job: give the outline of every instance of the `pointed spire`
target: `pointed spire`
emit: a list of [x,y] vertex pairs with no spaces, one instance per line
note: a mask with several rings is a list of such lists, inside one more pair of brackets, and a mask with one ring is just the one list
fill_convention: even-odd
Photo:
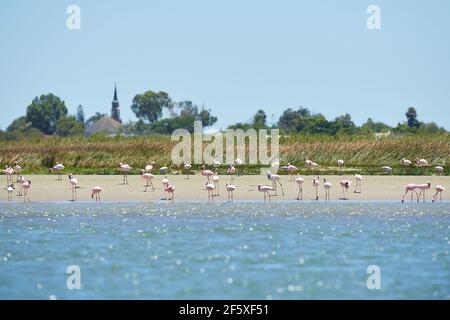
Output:
[[117,101],[118,101],[117,96],[117,90],[116,85],[115,83],[114,95],[114,99],[112,100]]

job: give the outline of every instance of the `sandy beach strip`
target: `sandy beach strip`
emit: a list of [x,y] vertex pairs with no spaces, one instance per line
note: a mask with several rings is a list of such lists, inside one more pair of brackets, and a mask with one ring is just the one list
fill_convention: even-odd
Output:
[[[424,183],[431,182],[431,189],[426,192],[427,201],[431,201],[431,197],[435,192],[435,185],[440,184],[450,189],[450,176],[364,176],[362,182],[362,193],[354,193],[355,181],[354,176],[320,176],[321,185],[319,189],[319,201],[324,199],[325,191],[322,186],[324,177],[333,184],[330,195],[332,200],[337,200],[342,197],[342,193],[339,181],[345,178],[353,181],[348,193],[348,199],[357,201],[378,200],[383,201],[400,200],[407,183]],[[79,201],[92,201],[90,197],[92,186],[103,186],[102,201],[158,201],[165,197],[161,180],[164,176],[156,176],[153,180],[155,191],[150,188],[144,193],[145,181],[138,175],[132,175],[128,177],[129,185],[122,185],[122,175],[79,175],[78,180],[78,186],[77,193]],[[73,198],[67,175],[63,176],[63,181],[57,181],[56,175],[32,175],[26,177],[32,180],[32,185],[29,194],[31,201],[69,201]],[[234,176],[232,182],[230,176],[220,176],[219,187],[220,196],[215,197],[215,201],[227,201],[227,192],[224,185],[230,182],[236,186],[234,194],[234,201],[263,200],[263,194],[257,190],[257,184],[270,184],[266,176],[262,175]],[[205,188],[206,178],[199,175],[191,176],[188,180],[185,176],[177,175],[168,175],[169,182],[175,186],[175,201],[207,201],[207,192]],[[281,189],[278,196],[271,199],[274,201],[296,200],[298,192],[298,187],[296,183],[291,181],[289,176],[283,176],[281,180],[285,194],[281,197]],[[312,185],[313,176],[304,176],[303,192],[304,201],[314,200],[315,196],[315,190]],[[15,184],[16,189],[13,194],[13,201],[23,201],[23,197],[17,195],[19,191],[19,185]],[[7,201],[7,190],[1,190],[0,202]],[[450,192],[446,191],[443,195],[443,201],[449,199]],[[1,184],[5,185],[6,177],[1,175]]]

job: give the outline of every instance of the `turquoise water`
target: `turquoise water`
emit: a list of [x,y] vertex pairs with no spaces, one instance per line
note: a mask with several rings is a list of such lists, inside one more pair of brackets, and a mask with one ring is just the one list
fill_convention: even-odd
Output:
[[[273,204],[269,206],[262,203],[245,202],[232,204],[220,203],[212,205],[197,203],[144,203],[42,203],[20,204],[0,203],[0,299],[48,299],[54,297],[61,299],[336,299],[409,299],[413,298],[450,299],[450,265],[449,250],[450,204],[421,204],[337,202],[333,203],[291,202]],[[381,289],[369,290],[366,286],[368,265],[379,265],[381,273]],[[68,265],[77,265],[80,269],[81,290],[69,290],[66,286]]]

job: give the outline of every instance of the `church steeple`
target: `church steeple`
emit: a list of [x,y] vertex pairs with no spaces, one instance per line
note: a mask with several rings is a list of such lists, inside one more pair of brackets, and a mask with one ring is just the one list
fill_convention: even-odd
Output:
[[122,121],[120,117],[120,113],[119,102],[117,96],[117,89],[115,84],[114,95],[114,97],[112,102],[111,117],[112,118],[120,123],[122,123]]

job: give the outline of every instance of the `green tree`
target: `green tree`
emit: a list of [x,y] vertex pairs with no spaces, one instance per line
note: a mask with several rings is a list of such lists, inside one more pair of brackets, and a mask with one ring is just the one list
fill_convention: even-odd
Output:
[[407,123],[410,128],[418,128],[420,125],[419,121],[417,119],[417,113],[415,109],[416,108],[410,107],[405,114],[407,119]]
[[27,122],[27,118],[24,116],[23,116],[16,119],[7,127],[6,131],[9,132],[24,132],[31,128],[31,123]]
[[56,134],[63,137],[79,135],[83,135],[84,131],[84,125],[78,122],[75,116],[67,116],[69,117],[60,118],[57,123],[56,128]]
[[85,117],[84,110],[82,105],[79,105],[77,109],[76,116],[76,121],[84,126],[85,121]]
[[143,94],[137,94],[133,99],[133,103],[131,107],[137,118],[145,120],[151,123],[157,121],[162,117],[163,113],[163,109],[166,108],[170,111],[173,109],[174,105],[173,101],[167,93],[161,91],[159,92],[148,91]]
[[27,107],[26,120],[31,123],[32,127],[36,128],[40,130],[46,134],[54,134],[56,131],[56,125],[59,119],[66,117],[68,111],[66,107],[64,102],[58,97],[50,93],[46,95],[42,95],[33,99],[32,103]]
[[265,111],[260,109],[260,110],[257,111],[253,118],[253,128],[257,129],[266,128],[267,126],[267,116],[265,112]]

